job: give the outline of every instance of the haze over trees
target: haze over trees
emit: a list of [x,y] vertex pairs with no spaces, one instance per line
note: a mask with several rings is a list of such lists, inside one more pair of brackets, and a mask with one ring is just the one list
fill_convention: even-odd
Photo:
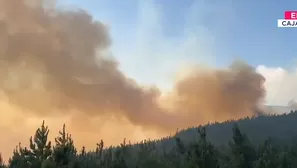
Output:
[[[0,99],[20,109],[13,115],[34,116],[41,118],[56,116],[62,117],[71,116],[71,122],[80,127],[87,123],[85,119],[101,118],[103,116],[125,118],[134,126],[138,126],[148,129],[152,128],[169,132],[178,128],[186,128],[190,125],[196,125],[210,121],[222,121],[256,115],[255,111],[265,98],[264,77],[251,66],[242,62],[235,62],[228,68],[224,69],[208,68],[204,69],[194,68],[188,76],[174,83],[173,94],[166,97],[160,104],[161,92],[157,87],[146,88],[138,84],[121,71],[117,61],[105,57],[104,52],[110,49],[111,41],[107,26],[101,22],[94,19],[88,12],[79,9],[71,10],[56,8],[47,8],[42,0],[29,1],[25,0],[1,0],[0,7]],[[44,121],[33,136],[28,138],[29,146],[24,146],[21,141],[12,152],[11,158],[7,161],[0,159],[0,167],[17,168],[297,168],[297,143],[294,139],[296,132],[297,111],[289,114],[262,116],[244,118],[237,121],[228,121],[221,123],[211,123],[195,128],[183,129],[172,136],[156,140],[146,140],[133,145],[125,140],[117,146],[106,147],[104,141],[99,139],[95,149],[79,148],[75,146],[75,141],[64,124],[53,143],[49,141],[49,134],[56,134],[49,129]],[[95,134],[99,126],[94,123],[84,127],[85,131],[91,130]],[[6,133],[1,133],[3,139],[9,137]],[[171,102],[168,108],[160,105]]]
[[157,140],[147,140],[134,144],[127,143],[125,139],[119,146],[104,147],[104,140],[98,141],[96,149],[88,150],[84,147],[80,149],[75,148],[75,141],[67,131],[64,124],[62,128],[54,142],[48,141],[49,129],[44,122],[36,131],[35,135],[29,138],[30,144],[27,148],[20,143],[13,152],[11,157],[7,163],[0,159],[1,162],[0,167],[19,168],[124,168],[227,168],[295,168],[297,165],[297,141],[295,137],[297,134],[296,126],[297,116],[297,111],[281,115],[271,115],[254,117],[241,119],[237,121],[228,121],[221,123],[215,123],[193,128],[186,129],[178,132],[173,136]]

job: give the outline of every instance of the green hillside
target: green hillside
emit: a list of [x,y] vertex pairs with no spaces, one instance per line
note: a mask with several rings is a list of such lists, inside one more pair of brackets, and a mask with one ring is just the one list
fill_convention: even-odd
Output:
[[216,123],[210,124],[196,128],[191,128],[180,131],[174,137],[168,137],[154,141],[144,141],[134,145],[124,142],[117,147],[104,147],[104,141],[99,142],[96,149],[87,152],[85,148],[77,149],[73,144],[73,139],[67,133],[64,126],[54,143],[47,142],[48,129],[44,123],[37,130],[35,135],[30,140],[30,146],[26,147],[18,146],[13,153],[11,159],[5,165],[1,159],[0,167],[19,168],[297,168],[297,141],[294,140],[297,133],[297,112],[292,112],[288,114],[278,115],[260,116],[242,119],[237,121],[227,121],[223,123]]
[[[279,115],[260,116],[242,119],[238,121],[228,121],[220,123],[209,124],[205,126],[207,131],[208,137],[207,139],[215,145],[225,145],[229,142],[232,137],[232,128],[235,122],[237,123],[242,132],[246,134],[252,142],[257,144],[262,142],[269,137],[276,139],[280,141],[290,142],[293,136],[297,135],[297,113],[295,112]],[[197,128],[189,128],[191,129],[184,130],[178,133],[176,135],[186,141],[190,141],[193,136],[198,137]]]

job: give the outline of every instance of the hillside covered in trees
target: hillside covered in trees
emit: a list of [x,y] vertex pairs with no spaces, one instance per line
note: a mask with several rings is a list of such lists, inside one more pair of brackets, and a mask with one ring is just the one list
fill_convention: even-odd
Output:
[[35,135],[29,139],[30,143],[30,147],[23,147],[21,143],[17,146],[8,162],[5,164],[2,158],[0,167],[19,168],[297,168],[297,140],[294,138],[297,134],[297,111],[286,114],[278,115],[260,116],[242,119],[237,121],[227,121],[223,123],[216,123],[210,124],[196,128],[191,128],[177,132],[176,135],[158,140],[152,140],[143,141],[137,144],[130,144],[125,141],[117,147],[105,147],[103,139],[98,143],[96,149],[88,151],[86,148],[78,149],[74,146],[74,141],[68,133],[67,134],[65,124],[53,143],[47,140],[49,130],[44,121],[41,127],[37,129]]

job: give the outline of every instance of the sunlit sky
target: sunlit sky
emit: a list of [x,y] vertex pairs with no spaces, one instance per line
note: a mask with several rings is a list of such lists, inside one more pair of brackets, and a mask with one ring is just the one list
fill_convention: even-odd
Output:
[[[206,66],[217,68],[227,68],[234,59],[240,59],[255,67],[266,79],[265,87],[267,92],[266,99],[266,104],[273,105],[286,105],[292,99],[297,99],[297,52],[296,48],[297,28],[277,28],[277,19],[283,19],[285,10],[297,10],[297,1],[291,0],[282,1],[278,0],[265,1],[221,0],[44,0],[48,2],[58,1],[58,6],[64,8],[72,7],[81,8],[90,13],[95,19],[104,23],[109,26],[112,43],[110,51],[119,64],[119,68],[128,76],[134,79],[142,85],[157,85],[162,91],[170,90],[176,79],[175,75],[182,70],[193,65]],[[108,120],[95,118],[93,123],[79,115],[73,117],[82,123],[72,122],[72,117],[49,117],[45,119],[53,133],[49,136],[54,137],[63,123],[67,123],[69,129],[78,145],[87,145],[91,147],[102,137],[108,144],[118,144],[124,137],[135,141],[150,137],[161,137],[155,130],[145,132],[141,127],[131,123],[127,120],[112,118]],[[28,135],[34,132],[36,128],[44,118],[35,117],[29,118],[25,110],[16,108],[7,102],[0,102],[0,111],[2,111],[0,119],[0,131],[7,136],[0,139],[0,149],[6,158],[10,155],[12,150],[18,142],[28,142]],[[88,128],[86,132],[82,127]]]
[[193,64],[200,64],[226,68],[234,59],[239,58],[256,67],[258,71],[266,77],[267,103],[277,105],[285,105],[291,98],[296,98],[297,82],[296,70],[297,56],[296,45],[294,41],[297,37],[297,28],[277,28],[277,19],[283,19],[285,10],[297,10],[297,2],[293,0],[264,2],[264,1],[205,0],[103,0],[63,0],[60,5],[72,5],[86,10],[92,14],[96,20],[101,21],[110,26],[110,33],[113,43],[111,47],[112,54],[118,61],[122,70],[129,76],[135,79],[142,84],[155,84],[164,89],[170,88],[174,75],[180,68]]

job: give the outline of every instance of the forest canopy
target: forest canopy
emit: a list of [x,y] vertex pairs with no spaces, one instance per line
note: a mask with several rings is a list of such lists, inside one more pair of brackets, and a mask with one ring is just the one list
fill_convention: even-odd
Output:
[[223,123],[215,123],[202,126],[195,128],[191,128],[178,132],[173,136],[163,138],[156,140],[146,140],[133,145],[125,140],[120,145],[116,146],[104,147],[104,140],[98,141],[96,149],[88,150],[84,147],[77,149],[74,141],[64,125],[53,143],[47,140],[49,129],[44,122],[36,131],[35,135],[29,139],[30,145],[26,148],[20,143],[13,152],[12,156],[6,164],[1,158],[1,167],[18,168],[113,168],[181,168],[254,168],[295,168],[297,165],[297,140],[294,138],[297,134],[296,126],[297,116],[297,112],[292,112],[288,114],[278,115],[261,116],[246,118],[236,121],[227,121]]

